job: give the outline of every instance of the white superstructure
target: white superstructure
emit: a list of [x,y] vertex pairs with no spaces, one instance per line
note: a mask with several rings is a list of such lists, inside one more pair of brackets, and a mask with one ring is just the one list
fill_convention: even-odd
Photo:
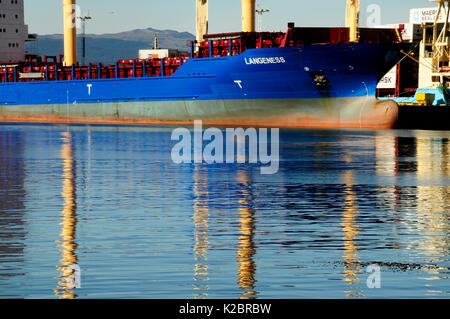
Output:
[[23,0],[0,0],[0,62],[21,61],[25,59],[25,42],[28,38],[28,27],[24,22],[24,5]]

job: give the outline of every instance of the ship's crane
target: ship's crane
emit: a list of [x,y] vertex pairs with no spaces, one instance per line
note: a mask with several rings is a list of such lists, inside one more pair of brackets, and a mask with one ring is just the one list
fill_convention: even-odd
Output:
[[[350,30],[350,42],[359,42],[359,26],[360,4],[360,0],[347,0],[346,21],[346,25]],[[262,14],[269,11],[264,9],[256,10],[255,4],[257,0],[241,0],[242,12],[242,32],[255,32],[255,13],[259,14],[261,19]],[[203,41],[203,37],[208,31],[208,0],[196,0],[197,41],[199,42]]]
[[[419,87],[437,87],[446,83],[450,77],[450,56],[449,17],[449,4],[450,0],[428,0],[431,2],[438,2],[439,4],[434,23],[430,25],[422,23],[423,33],[423,39],[420,46],[419,84]],[[428,30],[432,30],[432,35],[428,32]],[[442,21],[442,17],[446,17],[444,21]]]
[[[196,37],[197,43],[204,41],[204,35],[208,33],[208,0],[196,0]],[[256,0],[241,0],[242,12],[242,32],[255,32]],[[261,13],[269,12],[266,10]]]
[[[449,4],[450,0],[429,0],[432,2],[439,2],[439,6],[438,10],[433,27],[432,54],[432,60],[433,70],[438,73],[444,71],[450,75],[449,70],[449,66],[450,58],[449,51],[450,45],[448,33],[449,33],[449,27],[448,23],[449,17]],[[438,22],[439,16],[443,13],[445,17],[444,25],[439,33],[438,29]]]
[[358,42],[359,40],[359,24],[360,4],[360,0],[347,0],[346,21],[346,27],[350,28],[350,42]]

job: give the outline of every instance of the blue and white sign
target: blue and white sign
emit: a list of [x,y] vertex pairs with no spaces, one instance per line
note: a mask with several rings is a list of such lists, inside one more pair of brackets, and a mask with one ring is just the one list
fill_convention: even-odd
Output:
[[[429,23],[434,23],[435,21],[438,10],[438,6],[433,8],[419,8],[411,9],[410,12],[410,23],[414,24]],[[438,23],[444,23],[445,21],[445,10],[446,9],[442,8],[438,18]]]

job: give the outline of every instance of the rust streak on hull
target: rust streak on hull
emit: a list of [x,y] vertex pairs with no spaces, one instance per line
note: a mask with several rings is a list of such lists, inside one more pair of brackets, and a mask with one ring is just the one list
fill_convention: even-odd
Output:
[[[68,111],[66,106],[58,107],[61,111],[57,112],[42,109],[38,106],[7,106],[0,107],[0,122],[24,122],[47,123],[127,125],[162,125],[191,126],[195,120],[202,120],[204,125],[209,126],[277,127],[284,128],[348,128],[389,129],[394,128],[398,120],[398,105],[392,101],[379,101],[367,98],[348,105],[331,101],[315,101],[314,105],[304,101],[305,108],[301,103],[277,105],[269,101],[270,107],[261,101],[245,102],[241,107],[234,103],[224,102],[218,111],[217,101],[211,102],[205,101],[201,103],[191,104],[186,107],[183,101],[175,106],[164,106],[164,102],[151,102],[146,105],[134,105],[130,103],[126,105],[117,105],[110,103],[111,110],[92,115],[78,108],[80,105],[70,105]],[[134,113],[129,112],[134,107]],[[89,107],[96,108],[96,104]]]

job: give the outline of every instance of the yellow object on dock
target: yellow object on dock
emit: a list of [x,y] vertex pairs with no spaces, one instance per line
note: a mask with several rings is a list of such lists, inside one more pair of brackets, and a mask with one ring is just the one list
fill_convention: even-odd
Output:
[[435,97],[435,95],[434,94],[426,93],[417,93],[416,95],[416,99],[418,104],[424,106],[428,105],[432,105],[434,101]]
[[[425,106],[423,107],[429,106],[433,106],[432,104],[413,103],[412,103],[398,102],[400,103],[396,103],[400,106],[407,106],[412,107]],[[434,106],[447,107],[450,108],[450,106],[448,106],[445,104],[439,104],[437,105]]]

